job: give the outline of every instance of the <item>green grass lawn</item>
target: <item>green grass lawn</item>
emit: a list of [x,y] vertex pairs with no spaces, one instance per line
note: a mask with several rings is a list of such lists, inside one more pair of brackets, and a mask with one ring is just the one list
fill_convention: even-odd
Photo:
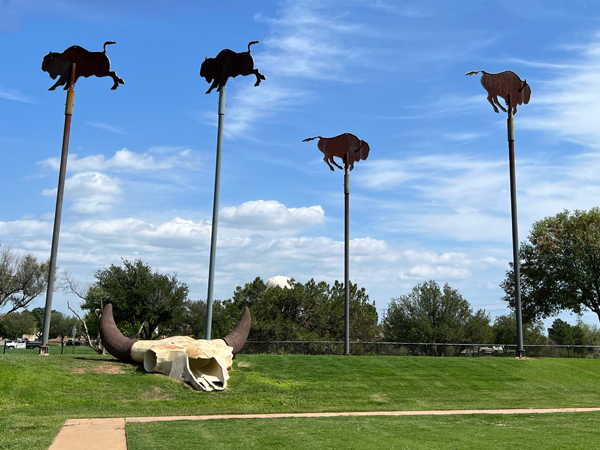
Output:
[[108,356],[100,356],[85,348],[77,347],[73,356],[69,347],[61,357],[59,347],[54,347],[49,357],[41,357],[33,351],[22,350],[0,355],[0,449],[22,450],[47,448],[67,418],[150,416],[244,413],[456,409],[590,407],[600,406],[600,360],[570,359],[533,359],[521,361],[503,358],[463,358],[346,356],[262,355],[240,355],[235,359],[227,391],[208,393],[197,392],[165,376],[145,373],[141,367],[121,363]]
[[600,447],[600,413],[586,413],[535,414],[521,415],[477,415],[421,417],[383,417],[305,418],[186,421],[146,423],[131,423],[126,426],[128,450],[194,450],[208,448],[212,450],[231,449],[323,450],[327,449],[362,450],[380,450],[384,449],[405,450],[474,449],[498,450],[515,449],[523,450],[576,449],[587,450]]

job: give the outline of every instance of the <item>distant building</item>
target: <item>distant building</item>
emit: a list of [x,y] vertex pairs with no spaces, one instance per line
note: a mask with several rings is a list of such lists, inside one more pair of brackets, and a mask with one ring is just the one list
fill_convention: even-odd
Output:
[[280,275],[269,278],[266,282],[266,286],[269,287],[273,287],[278,286],[282,288],[283,289],[284,288],[291,289],[291,278],[284,276],[280,274]]

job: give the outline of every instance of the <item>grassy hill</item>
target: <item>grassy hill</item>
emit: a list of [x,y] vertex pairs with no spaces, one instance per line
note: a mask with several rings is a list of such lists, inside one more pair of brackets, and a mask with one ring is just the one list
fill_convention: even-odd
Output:
[[82,348],[76,348],[74,356],[67,349],[64,355],[39,356],[33,351],[8,352],[0,357],[0,449],[32,449],[47,448],[67,418],[242,413],[462,409],[592,407],[600,406],[600,360],[572,359],[539,359],[519,360],[503,358],[365,357],[283,355],[239,355],[235,358],[227,392],[201,393],[165,376],[145,373],[141,367],[120,363],[109,356],[103,357]]

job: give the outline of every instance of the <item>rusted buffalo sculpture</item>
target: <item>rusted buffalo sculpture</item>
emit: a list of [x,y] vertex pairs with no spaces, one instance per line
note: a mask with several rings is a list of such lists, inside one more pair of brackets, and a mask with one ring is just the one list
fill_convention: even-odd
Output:
[[340,169],[344,170],[344,168],[338,165],[333,158],[336,157],[341,158],[346,166],[348,166],[350,171],[353,169],[354,163],[360,160],[366,160],[369,154],[370,148],[367,142],[359,139],[354,135],[349,133],[345,133],[338,136],[330,138],[325,138],[320,136],[304,139],[303,142],[307,142],[319,138],[317,145],[320,151],[324,153],[324,160],[332,171],[334,171],[332,164]]
[[42,70],[48,73],[53,80],[59,77],[58,81],[48,90],[54,90],[56,87],[64,85],[64,89],[68,90],[72,63],[76,63],[75,76],[75,83],[79,77],[88,77],[93,76],[102,77],[109,76],[113,78],[114,84],[111,89],[116,90],[119,84],[125,84],[123,80],[117,76],[115,72],[110,70],[110,61],[106,54],[106,46],[112,44],[117,44],[113,41],[108,41],[104,43],[103,52],[91,52],[77,45],[69,47],[63,53],[51,52],[43,58]]
[[[472,71],[465,74],[468,75],[473,75],[478,73],[482,73],[481,84],[488,93],[488,100],[496,113],[499,113],[497,106],[504,112],[508,111],[498,102],[498,97],[503,98],[510,109],[512,106],[512,113],[516,115],[517,109],[517,105],[528,104],[530,99],[531,90],[526,80],[521,80],[513,71],[506,71],[491,74],[481,70],[482,71]],[[511,105],[508,104],[508,95],[510,93]]]
[[160,340],[135,340],[123,336],[116,326],[112,311],[112,304],[107,304],[100,319],[99,328],[102,344],[111,355],[122,361],[142,363],[144,368],[147,372],[160,373],[190,384],[194,389],[204,391],[223,390],[227,387],[228,371],[231,367],[233,356],[241,350],[247,339],[251,324],[251,317],[248,308],[244,309],[240,320],[232,332],[222,339],[198,340],[185,336],[179,336],[171,337]]
[[238,53],[228,49],[224,49],[218,54],[216,58],[205,58],[200,70],[200,76],[206,79],[208,83],[212,83],[206,94],[210,93],[216,86],[218,93],[221,89],[221,87],[226,85],[228,78],[240,75],[245,76],[254,74],[257,80],[254,86],[258,86],[262,80],[266,79],[258,70],[254,68],[254,61],[250,53],[250,46],[259,42],[257,41],[251,41],[248,45],[248,52]]

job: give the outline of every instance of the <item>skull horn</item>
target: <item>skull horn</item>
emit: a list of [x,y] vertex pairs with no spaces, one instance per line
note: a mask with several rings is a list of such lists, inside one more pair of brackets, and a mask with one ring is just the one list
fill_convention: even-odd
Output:
[[122,361],[129,362],[133,362],[130,351],[133,345],[138,340],[125,337],[118,329],[114,320],[113,315],[112,304],[107,304],[104,309],[99,324],[99,330],[102,344],[107,351],[113,356]]
[[233,355],[235,355],[241,350],[245,343],[248,337],[251,325],[251,316],[248,307],[245,307],[241,317],[238,323],[234,329],[230,334],[223,338],[227,345],[233,348]]

